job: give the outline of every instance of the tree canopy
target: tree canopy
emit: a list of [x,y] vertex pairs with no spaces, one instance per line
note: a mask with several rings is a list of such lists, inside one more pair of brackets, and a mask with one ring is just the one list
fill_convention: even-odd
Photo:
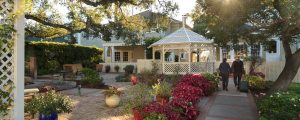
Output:
[[[142,32],[150,27],[154,27],[154,24],[138,16],[132,16],[127,12],[133,7],[140,10],[148,9],[154,6],[160,8],[158,12],[162,13],[162,16],[166,16],[174,14],[179,7],[174,3],[166,0],[95,0],[68,0],[64,1],[56,0],[28,0],[27,6],[32,6],[26,11],[25,18],[27,19],[25,28],[27,36],[32,36],[42,38],[55,38],[67,35],[71,35],[71,43],[75,43],[76,41],[74,34],[83,32],[88,36],[101,37],[105,41],[110,41],[110,37],[114,34],[118,37],[122,37],[126,40],[129,40],[128,43],[134,43],[140,39]],[[155,17],[156,20],[164,20],[159,17]],[[107,21],[107,23],[103,23],[103,21]],[[159,23],[166,23],[164,22],[156,22]]]
[[274,90],[286,90],[289,84],[294,78],[299,68],[300,64],[299,60],[300,56],[300,49],[298,49],[294,52],[292,52],[292,44],[300,40],[300,1],[298,0],[224,0],[197,0],[195,9],[191,15],[194,21],[194,30],[203,35],[214,40],[218,45],[224,47],[230,45],[234,47],[238,42],[244,42],[250,45],[255,43],[264,44],[268,43],[270,41],[270,37],[277,37],[281,40],[285,53],[286,63],[282,72],[271,89]]

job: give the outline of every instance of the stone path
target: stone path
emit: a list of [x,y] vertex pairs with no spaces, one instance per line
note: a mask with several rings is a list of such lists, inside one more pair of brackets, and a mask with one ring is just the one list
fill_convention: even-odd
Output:
[[200,102],[199,106],[200,112],[200,116],[198,116],[197,120],[258,120],[258,115],[256,107],[253,99],[250,93],[242,93],[236,90],[234,86],[233,81],[231,78],[229,81],[229,85],[228,87],[229,91],[220,91],[216,93],[212,96],[207,98],[205,98]]

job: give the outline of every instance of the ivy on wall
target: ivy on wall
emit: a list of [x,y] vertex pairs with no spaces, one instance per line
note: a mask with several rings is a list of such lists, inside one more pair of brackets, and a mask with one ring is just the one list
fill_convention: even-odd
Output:
[[13,0],[6,0],[1,3],[0,8],[0,13],[1,11],[0,18],[0,49],[1,47],[0,56],[1,60],[0,61],[0,118],[7,116],[9,111],[8,111],[10,107],[11,107],[13,102],[13,98],[12,94],[14,86],[14,83],[10,76],[12,76],[12,69],[9,68],[13,66],[13,59],[9,59],[14,56],[12,54],[13,48],[13,44],[15,40],[15,34],[14,25],[15,21],[13,12],[13,4],[14,6]]

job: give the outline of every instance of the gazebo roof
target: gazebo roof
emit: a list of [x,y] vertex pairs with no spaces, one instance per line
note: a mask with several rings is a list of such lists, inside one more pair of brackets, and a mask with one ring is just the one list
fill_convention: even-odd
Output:
[[172,44],[189,43],[198,43],[209,44],[213,42],[212,40],[209,40],[203,36],[196,33],[186,28],[183,27],[178,30],[165,37],[160,40],[156,42],[149,46],[151,47],[161,45],[168,44]]

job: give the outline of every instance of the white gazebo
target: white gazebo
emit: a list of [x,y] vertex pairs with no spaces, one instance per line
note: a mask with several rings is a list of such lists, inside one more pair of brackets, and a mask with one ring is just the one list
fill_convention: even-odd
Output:
[[206,72],[213,73],[215,68],[214,66],[215,62],[215,48],[213,45],[213,41],[206,38],[182,26],[182,28],[154,43],[149,47],[153,47],[153,60],[157,62],[161,67],[161,71],[165,74],[171,74],[177,71],[181,74],[192,73],[199,73]]

